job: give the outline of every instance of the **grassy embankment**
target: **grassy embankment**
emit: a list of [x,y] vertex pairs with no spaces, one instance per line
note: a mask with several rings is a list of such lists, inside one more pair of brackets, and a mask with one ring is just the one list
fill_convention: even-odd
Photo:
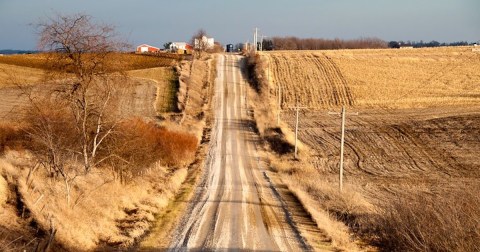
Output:
[[[99,167],[85,175],[79,174],[72,183],[70,195],[73,204],[66,205],[65,188],[61,181],[49,178],[49,172],[41,165],[37,167],[30,151],[36,147],[25,133],[29,124],[4,122],[0,127],[0,143],[2,155],[0,166],[0,202],[3,210],[0,214],[0,233],[3,234],[0,240],[0,249],[5,250],[28,249],[38,246],[46,246],[50,237],[54,237],[54,241],[50,246],[56,250],[90,250],[132,246],[146,234],[156,220],[155,216],[161,213],[178,191],[188,175],[186,167],[193,162],[198,142],[198,132],[192,132],[197,138],[185,131],[178,132],[156,126],[138,119],[120,124],[118,141],[111,140],[110,148],[115,148],[116,144],[127,141],[131,144],[118,146],[120,155],[133,161],[121,180],[114,168],[107,165]],[[176,81],[176,76],[172,69],[175,61],[149,56],[120,54],[123,60],[128,60],[128,70],[141,69],[129,72],[135,77],[151,79],[167,88]],[[42,71],[32,67],[43,67],[42,63],[44,59],[41,55],[1,56],[0,60],[9,72],[11,68],[19,72],[15,75],[31,85],[42,79]],[[170,98],[156,101],[157,110],[161,112],[172,110],[173,104],[171,96],[176,92],[169,91]],[[39,75],[31,78],[33,72]],[[22,65],[21,68],[12,64]],[[75,166],[73,159],[71,164]]]

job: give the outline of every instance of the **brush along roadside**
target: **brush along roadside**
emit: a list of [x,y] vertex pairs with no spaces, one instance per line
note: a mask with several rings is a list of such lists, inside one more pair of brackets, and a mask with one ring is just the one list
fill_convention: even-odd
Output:
[[[11,246],[29,249],[36,247],[50,247],[56,250],[91,250],[107,248],[128,248],[141,238],[152,225],[154,215],[164,208],[177,192],[187,175],[185,164],[191,164],[198,140],[194,136],[182,133],[172,132],[139,119],[121,123],[118,130],[105,146],[115,149],[119,159],[128,160],[128,165],[110,164],[97,167],[88,173],[84,173],[82,167],[74,160],[66,160],[62,171],[68,178],[67,182],[57,178],[49,165],[36,157],[41,154],[37,149],[42,147],[33,138],[28,141],[15,141],[16,134],[8,135],[0,163],[0,173],[3,179],[8,182],[8,191],[2,190],[0,199],[7,197],[7,209],[14,209],[0,218],[0,232],[8,232],[10,218],[26,223],[22,236],[33,238],[28,246],[24,239],[10,240]],[[69,134],[65,135],[53,134],[67,138]]]
[[[274,88],[268,77],[269,73],[266,68],[269,63],[259,55],[253,56],[247,56],[246,65],[247,76],[250,76],[250,84],[249,99],[252,109],[256,128],[265,143],[265,148],[270,154],[268,155],[271,171],[277,174],[273,175],[279,178],[278,183],[286,185],[288,189],[297,199],[310,217],[335,248],[349,251],[368,250],[373,248],[365,246],[363,242],[358,239],[353,238],[352,234],[348,227],[329,212],[319,207],[317,200],[310,195],[311,187],[318,185],[318,181],[310,181],[310,187],[303,184],[302,178],[317,178],[316,171],[302,164],[305,156],[309,156],[310,149],[297,140],[298,154],[298,158],[294,160],[293,156],[295,137],[294,132],[285,124],[276,125],[276,109],[278,106],[273,93]],[[353,209],[366,207],[359,203],[359,205],[352,206]],[[335,195],[331,195],[336,203]],[[337,202],[345,203],[345,200]],[[306,233],[306,237],[312,236]]]
[[196,152],[194,161],[189,164],[187,177],[185,181],[181,186],[174,198],[170,201],[167,207],[156,215],[154,227],[143,238],[135,247],[142,251],[151,251],[160,248],[166,248],[170,243],[173,236],[174,230],[178,225],[182,216],[186,214],[188,203],[194,195],[195,189],[204,174],[204,165],[208,150],[212,120],[212,105],[211,100],[213,96],[212,90],[216,74],[216,57],[208,56],[203,59],[198,60],[196,59],[191,62],[183,62],[178,66],[176,71],[179,75],[179,90],[177,93],[178,107],[181,113],[180,119],[170,117],[170,120],[165,120],[161,123],[170,127],[180,127],[193,134],[201,141]]

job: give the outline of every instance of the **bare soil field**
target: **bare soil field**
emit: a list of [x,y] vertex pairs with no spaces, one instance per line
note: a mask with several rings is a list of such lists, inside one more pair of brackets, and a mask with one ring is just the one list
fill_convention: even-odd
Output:
[[[281,89],[282,118],[281,131],[287,139],[292,139],[291,133],[295,128],[295,114],[291,108],[297,103],[306,107],[300,113],[299,140],[308,146],[300,150],[300,160],[294,160],[291,152],[273,157],[272,168],[280,174],[292,190],[312,212],[313,218],[321,219],[315,209],[323,209],[324,213],[346,224],[349,230],[368,243],[389,250],[409,250],[416,251],[445,248],[456,250],[480,249],[480,244],[475,240],[480,234],[472,230],[479,225],[478,221],[468,221],[478,217],[480,207],[478,203],[480,171],[480,73],[480,54],[473,52],[468,47],[450,48],[399,50],[360,50],[265,52],[261,53],[262,74],[268,82],[271,111],[276,111],[278,85]],[[347,112],[359,112],[359,115],[347,115],[345,139],[344,192],[339,193],[340,116],[329,115],[328,111],[340,112],[340,105],[347,105]],[[347,244],[333,229],[324,227],[336,243]],[[276,126],[272,117],[268,124],[272,129]],[[357,242],[357,249],[362,249],[361,242]]]
[[[480,105],[473,108],[434,108],[418,110],[408,109],[393,111],[359,110],[359,116],[347,116],[344,171],[346,184],[352,183],[360,185],[368,198],[375,202],[381,201],[393,195],[407,193],[418,190],[435,190],[431,193],[440,193],[444,190],[448,190],[459,185],[470,185],[478,188],[478,180],[480,176],[480,158],[477,153],[480,148]],[[332,174],[331,182],[337,184],[338,169],[340,146],[340,118],[323,112],[306,111],[300,115],[299,139],[312,148],[307,160],[322,174]],[[295,121],[294,112],[285,113],[284,119],[291,128],[295,128]]]

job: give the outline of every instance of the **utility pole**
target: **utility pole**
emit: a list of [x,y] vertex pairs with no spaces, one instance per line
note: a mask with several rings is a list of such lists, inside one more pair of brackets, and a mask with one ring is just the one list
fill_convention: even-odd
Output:
[[308,107],[301,107],[297,105],[296,106],[292,108],[294,108],[296,112],[296,116],[295,133],[295,137],[294,154],[294,158],[297,159],[298,157],[298,136],[299,118],[299,110],[301,109],[305,109]]
[[259,50],[262,51],[263,51],[263,36],[262,34],[259,46]]
[[258,28],[255,28],[254,39],[254,50],[255,54],[257,52],[258,42]]
[[262,35],[261,38],[260,51],[263,51],[263,46],[264,38],[267,36]]
[[279,83],[278,85],[278,102],[277,119],[277,125],[279,128],[280,124],[280,120],[281,106],[281,87]]
[[246,81],[244,79],[245,94],[244,103],[245,101],[246,113],[248,117],[249,115],[248,100],[248,88],[249,88]]
[[[345,106],[342,106],[342,110],[340,114],[335,112],[330,112],[327,114],[340,115],[342,118],[341,129],[341,133],[340,152],[340,158],[339,177],[339,190],[343,192],[343,176],[344,150],[345,128],[346,116],[346,111]],[[354,113],[349,113],[353,115],[358,115],[358,111]]]
[[294,156],[296,160],[297,158],[297,148],[298,134],[298,130],[299,114],[299,108],[297,105],[296,110],[296,119],[295,136],[295,145]]

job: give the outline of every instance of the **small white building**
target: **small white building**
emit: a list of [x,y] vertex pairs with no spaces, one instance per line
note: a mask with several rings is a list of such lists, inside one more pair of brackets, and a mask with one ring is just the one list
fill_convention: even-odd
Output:
[[183,50],[187,50],[188,46],[189,48],[190,46],[188,43],[184,42],[172,42],[169,49],[172,51]]
[[214,42],[214,38],[209,38],[205,36],[204,36],[200,39],[195,39],[195,46],[194,44],[195,49],[199,49],[200,47],[204,46],[207,47],[203,49],[213,49],[215,44]]
[[189,44],[185,42],[172,42],[170,45],[169,49],[172,53],[173,52],[181,54],[191,54],[193,50],[193,47]]

